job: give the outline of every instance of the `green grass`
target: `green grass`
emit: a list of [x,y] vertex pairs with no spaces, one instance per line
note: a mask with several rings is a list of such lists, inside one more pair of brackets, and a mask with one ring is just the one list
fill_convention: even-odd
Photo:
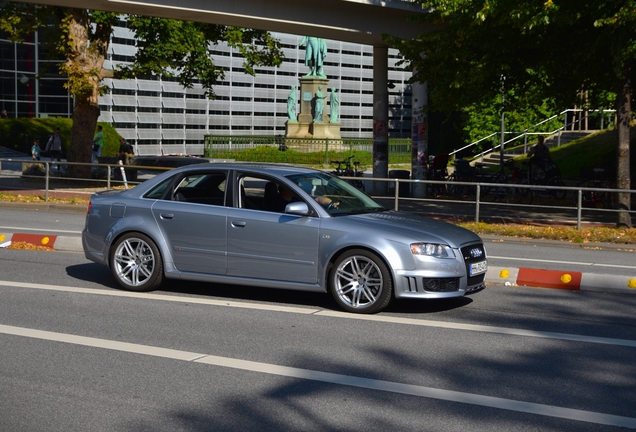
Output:
[[[563,178],[570,180],[579,180],[581,169],[588,168],[601,168],[605,169],[605,177],[610,180],[614,180],[616,177],[617,157],[616,153],[617,143],[617,131],[613,130],[602,131],[591,136],[579,139],[562,146],[551,149],[551,158],[559,167]],[[634,178],[636,174],[636,152],[631,152],[630,169],[631,177]],[[636,139],[636,127],[632,127],[630,134],[630,140]],[[514,158],[518,163],[528,159],[524,156]]]

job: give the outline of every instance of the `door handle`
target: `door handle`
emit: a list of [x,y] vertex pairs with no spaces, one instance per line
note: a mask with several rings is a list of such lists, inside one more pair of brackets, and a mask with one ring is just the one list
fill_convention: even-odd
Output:
[[232,221],[231,224],[233,227],[242,228],[246,226],[246,222],[244,221]]
[[160,216],[161,219],[172,219],[174,216],[174,214],[170,213],[161,213]]

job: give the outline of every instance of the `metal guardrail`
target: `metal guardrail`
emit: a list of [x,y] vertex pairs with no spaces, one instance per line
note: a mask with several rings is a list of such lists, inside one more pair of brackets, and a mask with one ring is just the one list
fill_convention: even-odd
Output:
[[[394,188],[393,196],[373,196],[377,199],[392,199],[394,210],[400,210],[400,203],[424,203],[428,202],[469,204],[474,205],[474,217],[476,222],[480,222],[483,206],[494,206],[518,209],[531,207],[536,213],[543,209],[576,211],[576,229],[581,229],[583,211],[592,211],[602,213],[614,213],[625,212],[636,216],[636,210],[609,209],[589,208],[583,206],[583,193],[588,192],[596,192],[604,194],[630,193],[633,202],[636,198],[636,190],[614,189],[576,186],[572,187],[558,186],[491,183],[485,182],[472,182],[433,180],[415,180],[394,178],[352,177],[340,177],[347,180],[363,180],[365,184],[382,182],[392,184]],[[17,159],[0,159],[0,177],[13,177],[32,180],[40,180],[44,183],[45,201],[49,202],[49,192],[53,190],[71,189],[74,182],[83,186],[87,184],[94,184],[106,190],[112,189],[114,185],[135,185],[141,182],[115,178],[115,170],[125,169],[124,171],[133,169],[146,172],[147,179],[170,168],[129,165],[103,164],[95,164],[66,162],[36,161]],[[569,198],[572,205],[561,205],[519,204],[510,202],[486,201],[482,198],[482,192],[488,188],[521,189],[565,191],[576,199]],[[470,193],[471,199],[457,199],[451,196],[414,198],[409,196],[402,196],[402,184],[423,184],[427,187],[436,187],[447,188],[451,186],[464,186],[468,188],[475,188],[474,199]],[[93,168],[92,172],[103,173],[103,177],[93,178],[74,178],[63,175],[66,169],[60,169],[60,175],[52,175],[58,171],[51,167],[56,166],[89,166]],[[42,164],[45,168],[44,175],[26,175],[20,170],[2,168],[11,164],[30,164]],[[53,187],[51,182],[64,183]]]
[[[126,172],[130,174],[131,170],[155,172],[152,176],[171,168],[130,165],[89,163],[83,163],[63,161],[40,161],[6,158],[0,158],[0,177],[8,178],[12,177],[31,180],[35,183],[38,179],[44,182],[45,202],[49,202],[49,192],[52,190],[73,188],[73,184],[85,187],[88,183],[101,187],[105,186],[105,190],[111,190],[114,185],[122,185],[127,189],[129,185],[135,185],[142,182],[137,180],[130,181]],[[91,178],[80,178],[67,176],[70,166],[91,166]],[[25,173],[24,166],[43,166],[43,171],[36,168],[41,174],[31,174]],[[63,185],[57,185],[54,189],[52,185],[53,181]],[[20,165],[20,169],[13,169],[16,165]],[[11,166],[8,170],[7,165]]]
[[[507,184],[498,183],[425,180],[364,178],[364,182],[388,182],[394,184],[394,194],[392,198],[394,205],[393,210],[399,210],[400,201],[413,202],[425,202],[469,204],[474,204],[475,208],[474,216],[477,223],[481,220],[481,206],[495,206],[521,209],[522,208],[532,208],[538,213],[537,209],[576,211],[576,229],[581,230],[583,211],[592,211],[602,213],[628,213],[636,216],[636,210],[631,210],[599,208],[591,208],[583,206],[583,193],[588,192],[607,193],[613,196],[618,193],[629,193],[632,197],[631,201],[636,202],[636,190],[599,188],[578,186],[569,187],[565,186],[532,185],[511,183]],[[504,189],[511,191],[515,189],[527,189],[535,191],[564,191],[573,205],[554,205],[526,204],[498,201],[487,201],[482,198],[482,192],[491,188]],[[456,199],[444,197],[426,198],[414,198],[400,196],[400,184],[421,184],[446,188],[450,186],[462,186],[475,188],[474,199]],[[348,177],[341,177],[347,180],[360,180],[360,178]],[[374,196],[374,198],[386,199],[387,197]],[[562,201],[567,201],[565,197]]]

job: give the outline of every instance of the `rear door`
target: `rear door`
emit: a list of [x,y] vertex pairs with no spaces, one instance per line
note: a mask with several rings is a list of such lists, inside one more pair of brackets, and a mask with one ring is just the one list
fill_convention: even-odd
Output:
[[179,271],[221,275],[226,274],[226,249],[227,243],[226,232],[228,207],[225,206],[225,199],[227,171],[209,170],[194,173],[190,173],[179,179],[166,198],[155,203],[152,210],[155,218],[171,250],[175,266]]

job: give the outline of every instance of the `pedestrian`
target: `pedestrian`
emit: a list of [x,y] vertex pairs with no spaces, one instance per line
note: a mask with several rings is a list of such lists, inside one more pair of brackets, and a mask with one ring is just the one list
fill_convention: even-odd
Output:
[[539,136],[537,144],[531,148],[527,155],[528,158],[536,158],[540,159],[542,158],[546,159],[550,159],[550,153],[549,148],[545,145],[543,136]]
[[[55,132],[51,135],[47,143],[45,150],[49,155],[52,162],[55,158],[60,163],[62,156],[62,142],[60,129],[56,128]],[[57,168],[58,172],[60,170],[60,166],[58,162]]]
[[134,157],[134,150],[132,145],[127,142],[125,138],[121,137],[119,141],[120,141],[120,145],[119,150],[117,155],[117,159],[122,161],[123,164],[126,165],[130,164],[130,159]]
[[32,159],[35,160],[40,161],[41,155],[41,149],[39,145],[39,140],[35,139],[33,145],[31,149]]
[[539,136],[537,144],[530,149],[527,154],[530,179],[544,181],[549,179],[542,178],[545,176],[545,163],[551,159],[549,148],[545,145],[543,136]]
[[98,124],[97,128],[97,132],[94,136],[92,146],[92,158],[91,160],[93,164],[101,155],[101,151],[103,146],[104,135],[102,131],[102,126]]

